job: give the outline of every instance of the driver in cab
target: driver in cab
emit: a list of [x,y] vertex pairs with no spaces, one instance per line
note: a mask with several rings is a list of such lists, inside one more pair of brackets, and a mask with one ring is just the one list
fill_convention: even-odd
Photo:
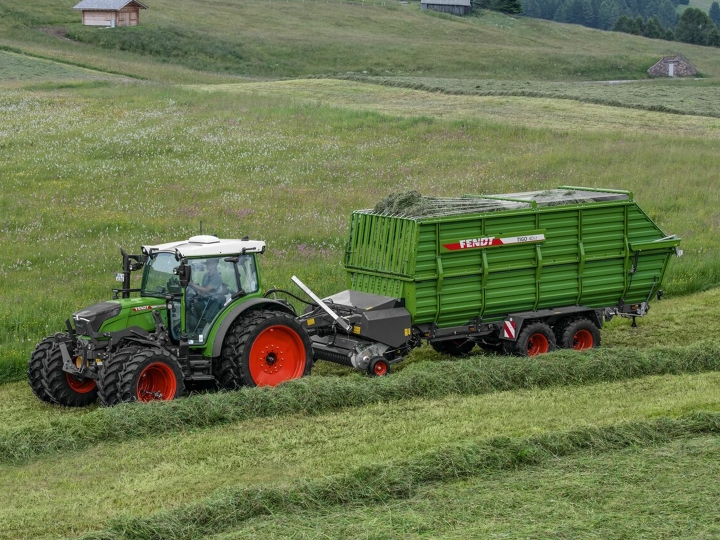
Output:
[[199,285],[193,282],[189,283],[190,288],[203,295],[217,295],[221,293],[222,287],[222,280],[221,276],[218,272],[218,259],[206,259],[206,266],[207,270],[202,279],[202,283]]

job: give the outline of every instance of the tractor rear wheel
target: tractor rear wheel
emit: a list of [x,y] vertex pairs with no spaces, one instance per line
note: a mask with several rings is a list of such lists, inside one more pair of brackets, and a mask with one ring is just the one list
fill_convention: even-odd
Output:
[[116,349],[104,363],[99,373],[98,383],[98,394],[101,404],[105,406],[112,406],[121,402],[119,391],[120,379],[121,374],[128,363],[142,348],[138,346],[129,346]]
[[292,315],[283,312],[267,311],[255,311],[237,321],[229,331],[222,348],[220,365],[224,369],[216,375],[221,385],[228,388],[228,384],[254,386],[275,386],[283,382],[301,377],[309,374],[313,365],[311,344],[308,335]]
[[90,405],[96,401],[98,393],[96,380],[73,375],[64,371],[62,354],[58,344],[59,340],[47,350],[40,369],[42,385],[50,402],[69,407],[82,407]]
[[468,356],[469,354],[475,346],[476,342],[463,338],[458,339],[441,341],[431,341],[430,344],[434,350],[442,354],[446,354],[457,357]]
[[549,352],[556,348],[556,338],[550,326],[542,322],[535,322],[524,327],[520,333],[513,349],[513,354],[520,356],[526,356],[530,357]]
[[169,401],[179,397],[184,388],[182,371],[175,358],[171,356],[169,352],[160,348],[144,348],[139,350],[127,360],[120,374],[118,388],[118,402],[130,402]]
[[52,348],[56,346],[59,341],[67,338],[67,334],[59,333],[52,336],[47,337],[37,344],[30,357],[27,374],[29,384],[36,397],[45,402],[52,403],[54,402],[44,388],[42,370]]
[[588,319],[582,318],[569,319],[560,323],[556,329],[556,336],[559,347],[577,350],[584,350],[600,346],[600,332],[596,325]]

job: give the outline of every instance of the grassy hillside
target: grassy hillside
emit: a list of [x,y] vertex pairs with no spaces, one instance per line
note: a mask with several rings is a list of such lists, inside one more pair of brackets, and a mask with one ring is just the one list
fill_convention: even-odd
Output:
[[[135,28],[98,29],[80,26],[80,15],[71,9],[73,3],[54,0],[39,0],[29,5],[0,0],[0,44],[104,69],[156,79],[198,81],[196,70],[233,75],[272,77],[292,77],[315,74],[343,74],[349,71],[381,75],[400,75],[527,80],[596,80],[645,78],[647,69],[665,54],[683,52],[705,76],[720,74],[720,62],[712,49],[612,33],[483,11],[470,17],[458,18],[419,10],[419,3],[386,2],[382,4],[293,0],[278,2],[264,0],[197,3],[190,0],[158,0],[141,13],[141,25]],[[73,41],[60,37],[67,34]]]
[[[170,539],[301,538],[499,538],[708,538],[717,536],[716,487],[706,481],[718,467],[720,340],[720,255],[716,149],[720,125],[716,80],[720,65],[713,50],[487,13],[466,20],[420,12],[416,3],[379,6],[333,2],[152,2],[138,29],[81,29],[71,3],[43,0],[26,5],[0,0],[0,232],[0,409],[4,419],[0,435],[0,538]],[[319,362],[311,377],[276,388],[192,395],[176,402],[71,410],[39,403],[23,379],[26,360],[38,339],[59,330],[72,311],[109,297],[120,262],[118,248],[182,238],[202,230],[228,237],[248,235],[268,241],[261,263],[265,284],[291,288],[289,276],[296,273],[322,296],[346,288],[341,262],[350,211],[370,206],[391,192],[416,189],[430,196],[546,189],[563,184],[629,189],[664,231],[682,236],[685,257],[672,261],[664,288],[668,293],[634,329],[627,320],[613,320],[603,331],[603,349],[584,354],[562,352],[531,360],[480,355],[457,361],[422,348],[382,380]],[[586,84],[591,79],[640,78],[658,55],[676,51],[684,52],[707,77],[701,81],[667,81],[612,85]],[[284,78],[330,74],[337,78]]]

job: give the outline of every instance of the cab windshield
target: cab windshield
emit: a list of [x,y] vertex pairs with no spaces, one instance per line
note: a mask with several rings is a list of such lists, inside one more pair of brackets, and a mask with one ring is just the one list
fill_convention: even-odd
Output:
[[174,274],[173,270],[179,266],[179,262],[175,258],[174,254],[168,253],[159,253],[149,259],[146,263],[141,286],[141,296],[151,296],[164,298],[168,294],[176,294],[180,293],[180,285],[178,277]]

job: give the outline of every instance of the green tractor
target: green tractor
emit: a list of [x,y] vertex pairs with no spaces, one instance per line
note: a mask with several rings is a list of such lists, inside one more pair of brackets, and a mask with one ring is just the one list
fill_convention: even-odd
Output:
[[[42,401],[73,407],[86,406],[98,400],[106,406],[133,401],[173,400],[189,385],[214,383],[221,389],[236,389],[242,386],[271,386],[309,374],[313,361],[311,344],[290,303],[263,296],[256,256],[266,251],[263,241],[223,239],[201,234],[184,241],[142,247],[142,255],[129,255],[122,249],[123,270],[116,278],[123,283],[122,289],[113,289],[114,298],[76,312],[66,323],[67,330],[46,338],[38,344],[31,355],[28,370],[29,383],[35,395]],[[140,289],[130,289],[131,272],[143,270]]]

